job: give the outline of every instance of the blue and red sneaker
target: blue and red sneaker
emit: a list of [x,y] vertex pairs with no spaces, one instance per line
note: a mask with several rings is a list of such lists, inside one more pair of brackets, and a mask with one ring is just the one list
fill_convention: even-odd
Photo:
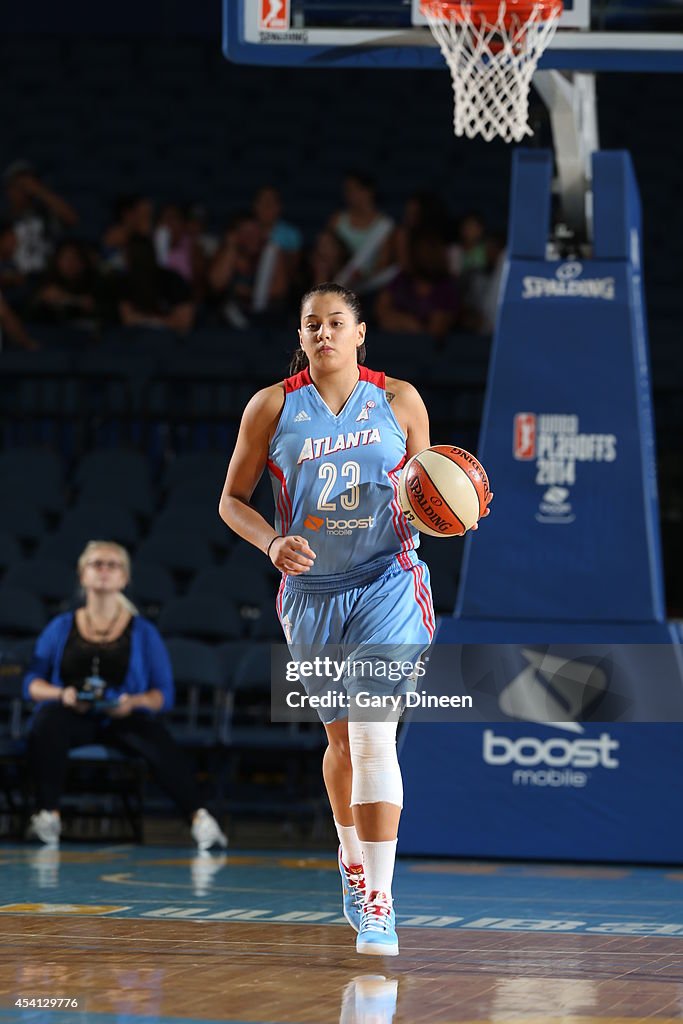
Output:
[[399,948],[398,939],[395,927],[395,917],[392,900],[385,892],[372,891],[363,905],[359,932],[357,937],[356,950],[359,953],[382,956],[395,956],[399,954]]
[[358,933],[360,926],[361,913],[365,898],[365,876],[362,864],[347,866],[342,862],[342,851],[340,846],[338,852],[338,864],[342,882],[343,912],[346,919],[353,929]]

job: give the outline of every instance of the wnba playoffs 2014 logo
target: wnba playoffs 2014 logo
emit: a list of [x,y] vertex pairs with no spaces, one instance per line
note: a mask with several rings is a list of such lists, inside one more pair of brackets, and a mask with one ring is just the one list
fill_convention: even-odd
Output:
[[290,0],[259,0],[259,30],[284,30],[290,28]]
[[517,413],[514,418],[514,433],[513,452],[516,460],[533,460],[536,453],[536,415],[532,413]]

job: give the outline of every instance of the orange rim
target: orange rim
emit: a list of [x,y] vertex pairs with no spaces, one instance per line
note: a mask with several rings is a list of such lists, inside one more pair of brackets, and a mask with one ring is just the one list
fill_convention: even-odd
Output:
[[502,7],[503,21],[506,25],[513,22],[522,23],[530,21],[545,21],[559,16],[563,11],[563,0],[423,0],[422,6],[423,12],[444,20],[476,20],[493,24],[498,23]]

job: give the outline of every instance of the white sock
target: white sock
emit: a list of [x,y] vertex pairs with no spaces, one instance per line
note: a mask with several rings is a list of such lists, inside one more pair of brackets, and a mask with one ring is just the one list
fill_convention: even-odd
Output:
[[366,887],[366,893],[377,891],[383,892],[391,898],[397,843],[397,839],[392,841],[374,842],[361,841]]
[[335,820],[335,825],[341,846],[342,850],[342,861],[346,867],[354,866],[362,864],[362,852],[355,825],[347,826],[342,825]]

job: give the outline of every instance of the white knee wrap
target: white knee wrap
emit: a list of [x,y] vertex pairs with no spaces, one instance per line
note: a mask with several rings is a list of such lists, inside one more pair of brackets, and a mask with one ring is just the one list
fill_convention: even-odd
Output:
[[385,802],[403,807],[403,788],[396,748],[397,722],[349,722],[348,728],[349,744],[353,773],[351,805]]

